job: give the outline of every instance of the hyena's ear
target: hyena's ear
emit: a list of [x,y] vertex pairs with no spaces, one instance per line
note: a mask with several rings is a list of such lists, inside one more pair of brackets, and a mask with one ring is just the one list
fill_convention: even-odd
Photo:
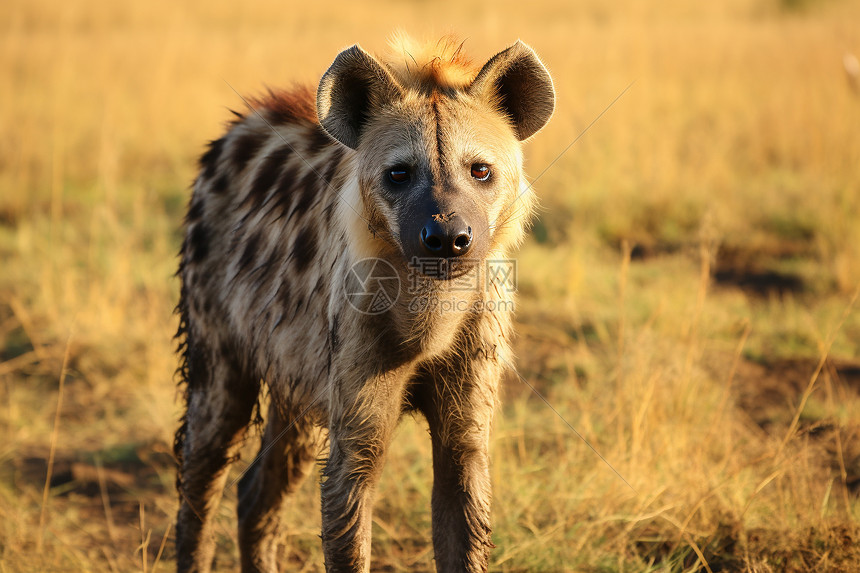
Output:
[[519,40],[514,45],[496,55],[485,64],[469,88],[470,93],[497,103],[502,111],[510,117],[518,139],[522,141],[532,136],[546,124],[554,111],[555,101],[555,94],[552,80],[548,71],[531,48]]
[[376,108],[401,96],[403,91],[389,71],[372,56],[358,46],[354,45],[340,53],[321,79],[317,94],[317,111],[320,123],[327,133],[343,144],[353,149],[357,147],[361,132],[367,119]]

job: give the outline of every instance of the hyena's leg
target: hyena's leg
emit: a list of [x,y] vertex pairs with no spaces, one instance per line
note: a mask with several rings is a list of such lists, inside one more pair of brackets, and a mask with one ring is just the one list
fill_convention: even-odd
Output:
[[432,492],[432,526],[436,568],[440,573],[450,571],[485,572],[488,567],[489,553],[492,548],[490,514],[491,490],[488,449],[490,428],[501,370],[494,360],[479,352],[479,356],[470,362],[439,365],[429,377],[430,383],[422,383],[420,405],[428,420],[432,441],[434,480]]
[[206,572],[210,570],[215,548],[214,517],[226,480],[228,467],[250,421],[259,390],[259,384],[241,373],[234,361],[220,353],[189,347],[189,354],[195,358],[188,363],[188,400],[185,421],[177,436],[181,463],[178,484],[180,503],[176,527],[177,571]]
[[331,412],[329,435],[330,451],[321,486],[322,504],[322,537],[327,572],[368,572],[370,567],[371,521],[375,487],[382,469],[388,444],[402,412],[404,377],[390,375],[368,381],[361,390],[335,392]]
[[281,510],[288,496],[298,488],[313,468],[320,443],[320,431],[308,417],[299,417],[301,410],[287,408],[284,417],[274,398],[269,408],[268,421],[261,445],[260,453],[239,484],[238,510],[240,527],[239,541],[243,571],[257,571],[278,572],[276,560],[277,545],[280,540],[278,527]]

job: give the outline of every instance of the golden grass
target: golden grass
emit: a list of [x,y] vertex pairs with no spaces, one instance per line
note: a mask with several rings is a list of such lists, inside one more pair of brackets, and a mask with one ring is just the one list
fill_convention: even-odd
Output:
[[[529,172],[535,177],[633,81],[633,85],[536,184],[543,206],[533,237],[519,256],[518,373],[554,406],[557,415],[514,374],[508,380],[493,442],[495,571],[848,571],[860,568],[860,364],[860,316],[853,298],[860,279],[860,97],[841,68],[844,53],[860,53],[857,3],[843,1],[620,2],[464,3],[389,2],[285,5],[271,1],[238,5],[220,0],[187,4],[9,0],[0,9],[0,433],[0,571],[165,570],[172,568],[173,468],[169,446],[179,413],[174,383],[175,271],[180,224],[197,156],[241,101],[237,96],[296,81],[314,82],[340,49],[355,42],[380,52],[395,28],[428,38],[458,32],[478,61],[519,37],[536,47],[555,77],[559,100],[556,117],[527,149]],[[429,449],[424,421],[404,421],[389,459],[375,516],[374,562],[381,570],[431,570]],[[286,519],[289,537],[283,558],[292,570],[321,571],[317,485],[309,480]],[[230,491],[220,513],[218,569],[236,569],[235,492]],[[565,424],[570,423],[631,484],[631,489]]]

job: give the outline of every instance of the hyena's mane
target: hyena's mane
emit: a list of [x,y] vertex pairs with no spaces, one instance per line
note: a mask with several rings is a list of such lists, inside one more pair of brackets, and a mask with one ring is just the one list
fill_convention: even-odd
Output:
[[[381,60],[403,88],[429,94],[435,91],[464,90],[472,83],[480,70],[463,51],[465,42],[450,34],[437,41],[420,42],[402,33],[395,33],[390,40],[388,48]],[[308,124],[319,125],[316,106],[316,92],[311,86],[304,84],[295,84],[286,89],[266,88],[265,93],[259,96],[244,99],[250,109],[245,114],[230,110],[236,116],[228,126],[230,128],[259,113],[271,125]]]
[[[267,88],[266,94],[248,99],[247,102],[251,109],[248,115],[265,112],[264,116],[267,121],[274,125],[299,123],[310,124],[319,124],[315,103],[315,92],[310,86],[302,84],[295,84],[291,88],[283,89]],[[241,114],[235,114],[240,118],[236,121],[241,121],[246,117]]]
[[[434,91],[463,90],[469,86],[480,70],[463,51],[464,42],[452,35],[446,36],[437,41],[420,42],[402,33],[397,33],[390,39],[388,49],[381,59],[400,85],[404,88],[422,93],[430,93]],[[267,88],[266,93],[246,100],[251,110],[245,114],[233,112],[237,117],[231,125],[241,123],[246,117],[259,113],[273,125],[294,123],[319,124],[315,102],[315,90],[308,85],[296,84],[286,89]]]
[[386,66],[404,88],[426,93],[436,90],[461,90],[466,88],[475,78],[479,70],[463,52],[464,42],[453,36],[446,36],[435,42],[420,43],[401,32],[393,36],[389,43],[389,50],[385,57]]

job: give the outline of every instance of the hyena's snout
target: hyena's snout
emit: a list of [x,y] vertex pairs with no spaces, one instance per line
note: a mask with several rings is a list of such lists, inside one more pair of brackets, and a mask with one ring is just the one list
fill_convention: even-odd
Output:
[[474,232],[472,227],[466,219],[455,212],[450,214],[440,213],[432,215],[426,222],[420,232],[419,241],[424,256],[444,258],[448,259],[467,255],[470,251],[473,243]]
[[420,271],[432,278],[445,280],[469,269],[484,257],[489,248],[490,236],[488,229],[487,216],[482,206],[464,196],[451,194],[447,197],[434,197],[425,199],[420,206],[404,209],[401,230],[404,251],[410,264],[415,264],[416,259],[421,262],[420,269],[430,268],[441,269],[436,273]]

